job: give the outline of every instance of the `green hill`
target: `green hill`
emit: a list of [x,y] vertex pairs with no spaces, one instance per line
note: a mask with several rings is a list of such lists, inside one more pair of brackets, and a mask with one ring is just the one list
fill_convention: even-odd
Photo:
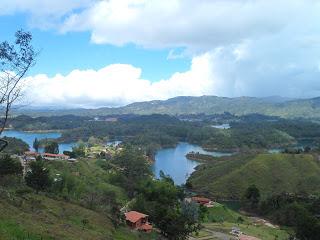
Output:
[[146,102],[139,102],[130,104],[126,106],[114,108],[84,109],[78,109],[60,110],[56,109],[52,110],[23,110],[23,114],[40,115],[64,115],[69,114],[87,116],[107,115],[118,114],[167,114],[171,115],[194,114],[220,114],[227,112],[240,116],[248,114],[258,113],[263,115],[276,116],[287,118],[320,118],[320,98],[304,99],[300,99],[294,100],[285,98],[277,97],[255,98],[257,97],[240,97],[232,98],[212,96],[203,96],[199,97],[177,97],[162,101],[163,100],[157,100]]
[[76,240],[85,239],[96,240],[125,240],[154,239],[153,236],[134,231],[130,231],[127,227],[123,226],[116,228],[113,226],[107,197],[114,196],[119,203],[123,205],[128,201],[123,189],[111,184],[109,180],[110,176],[107,171],[101,168],[98,160],[81,159],[75,164],[59,161],[46,162],[46,167],[50,169],[50,172],[53,178],[63,177],[64,181],[60,182],[64,185],[62,192],[54,187],[48,192],[41,192],[36,194],[34,190],[25,185],[20,177],[12,176],[6,176],[0,177],[0,240],[51,240],[55,239]]
[[205,164],[199,167],[197,171],[193,173],[189,180],[193,189],[200,192],[209,194],[218,198],[239,199],[250,184],[254,184],[259,188],[262,195],[266,196],[271,194],[284,192],[297,193],[301,192],[308,193],[320,193],[319,187],[320,181],[320,163],[313,155],[305,154],[261,154],[256,156],[244,156],[240,157],[236,156],[229,158],[225,160],[210,164]]

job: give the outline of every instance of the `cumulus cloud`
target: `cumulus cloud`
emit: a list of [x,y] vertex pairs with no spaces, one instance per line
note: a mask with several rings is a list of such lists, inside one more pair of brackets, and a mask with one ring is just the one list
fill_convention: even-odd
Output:
[[49,106],[87,107],[118,106],[133,102],[157,99],[165,99],[179,95],[191,95],[198,96],[209,93],[212,88],[212,76],[210,64],[210,54],[205,54],[193,59],[191,69],[186,72],[173,74],[170,78],[155,82],[141,78],[141,69],[127,64],[115,64],[107,66],[97,71],[93,70],[75,70],[66,76],[58,75],[51,78],[42,74],[27,78],[26,83],[27,89],[25,89],[27,94],[26,99],[30,99],[30,104],[36,106]]
[[35,26],[41,27],[44,16],[54,16],[50,26],[60,32],[87,31],[91,33],[91,41],[96,44],[109,44],[120,46],[133,43],[146,49],[153,48],[162,48],[169,49],[168,61],[185,57],[192,59],[191,70],[181,73],[174,73],[170,78],[155,82],[141,78],[142,69],[129,65],[111,65],[97,71],[89,70],[76,70],[65,76],[58,75],[53,78],[42,75],[31,77],[33,95],[45,103],[67,103],[71,105],[112,105],[152,99],[164,99],[179,95],[193,95],[212,94],[220,96],[260,96],[279,95],[291,97],[312,97],[320,95],[320,29],[317,24],[320,20],[320,1],[314,0],[190,0],[119,0],[41,1],[41,7],[36,6],[40,1],[32,0],[2,0],[0,4],[0,12],[21,11],[30,12]]

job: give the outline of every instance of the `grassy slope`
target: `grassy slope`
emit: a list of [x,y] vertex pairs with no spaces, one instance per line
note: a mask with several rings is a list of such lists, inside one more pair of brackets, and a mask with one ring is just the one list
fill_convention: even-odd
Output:
[[[200,231],[200,233],[198,237],[211,236],[210,231],[214,231],[221,232],[228,234],[231,230],[232,227],[236,227],[240,228],[242,232],[249,235],[258,237],[265,240],[274,240],[277,235],[279,240],[284,240],[288,239],[288,234],[286,231],[279,228],[271,228],[267,226],[256,224],[251,220],[247,217],[235,211],[234,211],[222,204],[216,203],[213,208],[209,208],[208,213],[204,225],[204,229]],[[243,222],[239,223],[238,219],[240,216],[243,220]]]
[[[106,240],[109,239],[119,240],[126,239],[130,240],[147,239],[154,239],[153,236],[131,231],[124,227],[117,229],[114,228],[107,215],[98,210],[94,211],[81,206],[79,200],[82,196],[91,191],[111,191],[115,192],[118,200],[123,203],[127,200],[122,189],[108,183],[109,174],[97,165],[95,160],[82,160],[75,164],[57,161],[47,164],[53,176],[57,173],[62,174],[68,173],[74,180],[75,187],[68,195],[69,201],[64,200],[60,197],[55,198],[54,194],[36,194],[19,181],[15,180],[6,181],[10,184],[4,184],[0,185],[0,239],[6,240],[21,239],[35,240],[58,239],[74,240],[85,239],[95,240],[102,239]],[[83,230],[82,220],[87,219],[88,221]],[[75,177],[73,173],[79,173]]]
[[194,173],[190,179],[194,189],[203,192],[207,192],[214,196],[224,198],[240,198],[243,193],[249,185],[254,184],[258,187],[263,195],[274,193],[279,193],[284,191],[294,193],[298,192],[315,193],[319,193],[320,175],[320,163],[312,155],[302,154],[298,155],[280,154],[261,154],[255,157],[244,157],[220,163],[203,166],[198,171]]

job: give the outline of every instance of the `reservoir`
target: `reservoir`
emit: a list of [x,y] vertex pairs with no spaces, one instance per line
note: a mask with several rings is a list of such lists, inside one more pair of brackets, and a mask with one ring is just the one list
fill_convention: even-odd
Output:
[[[205,151],[204,149],[197,145],[190,144],[185,142],[180,142],[176,147],[172,148],[161,149],[156,153],[154,162],[152,168],[154,175],[158,178],[161,170],[166,174],[170,175],[174,181],[176,185],[184,184],[199,162],[192,160],[186,159],[186,154],[190,152],[198,152],[202,154],[206,154],[218,157],[231,155],[230,153],[214,152]],[[34,150],[32,146],[35,138],[39,139],[37,140],[48,138],[58,138],[62,135],[58,132],[27,132],[12,130],[7,130],[2,133],[2,136],[12,137],[19,138],[26,142],[30,146],[30,150]],[[59,150],[61,154],[64,151],[70,151],[75,143],[59,143]],[[117,144],[120,142],[114,142]],[[41,148],[40,151],[44,151]]]
[[198,152],[202,154],[206,154],[211,155],[217,157],[225,156],[229,156],[231,153],[214,152],[210,152],[206,151],[202,148],[200,146],[187,143],[181,142],[174,148],[161,149],[156,153],[155,157],[155,161],[153,165],[153,169],[154,175],[158,178],[161,170],[166,174],[171,176],[174,180],[175,184],[180,185],[185,183],[187,179],[194,170],[194,168],[200,163],[193,160],[186,159],[186,154],[190,152]]
[[[29,145],[31,151],[32,150],[33,152],[33,143],[35,138],[39,139],[38,140],[42,139],[49,138],[55,139],[60,137],[62,133],[56,132],[28,132],[12,130],[5,130],[7,131],[3,131],[2,136],[13,137],[21,139]],[[59,152],[63,154],[63,151],[69,151],[71,150],[74,143],[60,143],[59,146]],[[40,152],[44,150],[39,148]]]

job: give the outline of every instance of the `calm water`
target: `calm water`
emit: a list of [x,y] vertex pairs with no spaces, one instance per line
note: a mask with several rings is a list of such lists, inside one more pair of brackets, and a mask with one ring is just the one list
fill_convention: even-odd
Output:
[[[207,154],[218,157],[230,155],[230,153],[212,152],[206,151],[199,146],[186,143],[179,143],[175,148],[171,148],[163,149],[158,151],[155,157],[155,162],[152,167],[154,173],[156,177],[160,177],[158,176],[161,169],[165,174],[169,174],[173,179],[175,183],[179,185],[185,183],[187,179],[194,170],[194,169],[199,163],[196,161],[190,160],[186,158],[186,154],[190,152],[198,152],[203,154]],[[43,133],[27,132],[11,130],[3,132],[2,136],[14,137],[19,138],[29,144],[31,150],[34,150],[32,146],[35,138],[41,139],[50,138],[58,138],[62,135],[57,132],[49,132]],[[71,150],[74,143],[64,143],[59,144],[59,148],[60,154],[67,150]],[[117,144],[121,142],[119,141],[115,142],[112,142]]]
[[179,185],[185,183],[187,179],[194,170],[194,169],[199,163],[199,162],[187,159],[186,154],[192,151],[219,157],[229,155],[231,153],[211,152],[206,151],[199,146],[186,143],[180,143],[174,148],[163,149],[158,151],[155,157],[155,162],[153,165],[153,171],[156,177],[158,177],[161,170],[166,174],[170,175],[173,179],[175,183]]
[[228,124],[214,125],[212,125],[213,128],[222,129],[230,129],[231,128],[230,124],[226,123]]
[[[44,132],[40,133],[36,132],[27,132],[12,130],[7,130],[2,133],[2,136],[12,137],[19,138],[26,142],[30,147],[31,150],[34,150],[32,146],[33,146],[33,142],[36,137],[38,140],[48,138],[54,138],[52,139],[59,138],[61,135],[61,133],[57,132]],[[64,151],[72,150],[71,149],[74,143],[63,143],[59,144],[59,150],[61,154]],[[40,152],[44,150],[39,148]]]

